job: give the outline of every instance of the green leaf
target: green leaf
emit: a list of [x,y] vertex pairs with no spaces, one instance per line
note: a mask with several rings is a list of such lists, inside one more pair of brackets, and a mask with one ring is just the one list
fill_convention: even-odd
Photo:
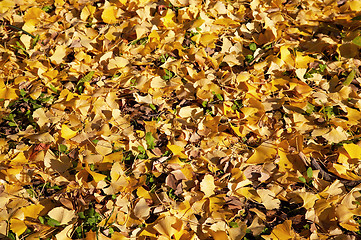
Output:
[[25,52],[26,52],[26,49],[17,41],[16,40],[16,44],[19,48],[20,49]]
[[298,178],[300,179],[299,180],[304,183],[307,183],[306,179],[302,176]]
[[85,219],[86,218],[84,214],[84,212],[79,212],[78,215],[81,219]]
[[68,149],[66,145],[60,144],[59,147],[59,151],[63,153],[65,153],[67,150]]
[[153,111],[157,111],[156,106],[153,104],[148,105],[150,106],[150,107]]
[[41,224],[45,224],[45,220],[44,217],[40,216],[38,218]]
[[26,91],[22,89],[20,90],[20,94],[23,98],[26,94]]
[[52,227],[59,226],[61,225],[60,222],[57,221],[57,220],[50,218],[47,220],[47,224]]
[[7,237],[12,240],[16,240],[17,239],[15,234],[10,230]]
[[8,125],[11,127],[16,127],[17,125],[17,124],[13,122],[9,122]]
[[312,104],[308,102],[306,108],[306,113],[310,115],[310,114],[314,112],[315,108],[316,107]]
[[326,65],[324,64],[319,64],[318,68],[319,67],[320,68],[320,72],[322,72],[326,69]]
[[346,79],[343,83],[343,85],[348,86],[353,80],[355,76],[356,72],[355,70],[352,70],[349,74]]
[[155,147],[155,138],[153,137],[151,132],[147,132],[145,136],[145,139],[147,143],[148,147],[148,149],[154,149]]
[[138,146],[138,151],[139,151],[144,154],[145,152],[145,150],[143,146]]
[[38,33],[33,40],[31,46],[31,48],[34,48],[38,41],[39,41],[40,37],[40,36]]
[[351,41],[356,45],[361,46],[361,36],[358,36],[356,37]]
[[49,12],[53,9],[53,6],[49,5],[51,6],[48,5],[46,6],[45,6],[41,9],[44,11],[48,13]]
[[93,164],[89,164],[89,167],[91,171],[94,171],[95,169],[95,165]]
[[223,101],[224,100],[221,94],[215,94],[215,96],[216,96],[218,100]]
[[254,58],[252,55],[247,55],[245,58],[246,61],[250,63],[251,62],[255,59]]
[[355,21],[356,20],[361,20],[361,15],[357,16],[351,19],[351,20]]
[[249,47],[251,51],[256,51],[257,47],[258,46],[254,43],[250,43]]
[[56,93],[58,93],[58,90],[51,84],[49,84],[49,88]]
[[310,166],[307,170],[307,177],[309,178],[313,178],[313,171],[311,167]]
[[231,228],[235,228],[239,227],[237,223],[235,222],[230,222],[229,225]]
[[96,71],[92,71],[90,72],[79,80],[78,85],[85,82],[89,82],[92,78],[95,72]]

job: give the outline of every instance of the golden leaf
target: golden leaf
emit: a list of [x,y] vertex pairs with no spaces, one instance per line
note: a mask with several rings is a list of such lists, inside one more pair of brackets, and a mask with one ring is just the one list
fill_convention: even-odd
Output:
[[61,130],[61,137],[62,137],[67,140],[72,138],[76,136],[77,134],[77,132],[72,130],[66,125],[63,124]]
[[102,13],[101,17],[105,23],[109,24],[113,24],[117,22],[116,15],[116,7],[114,6],[109,6],[105,8]]

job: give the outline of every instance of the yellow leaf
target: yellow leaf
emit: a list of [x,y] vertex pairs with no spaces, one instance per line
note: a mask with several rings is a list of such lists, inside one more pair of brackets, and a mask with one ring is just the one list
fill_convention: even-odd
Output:
[[349,4],[351,10],[353,11],[357,11],[357,12],[361,11],[361,2],[357,0],[353,1],[350,1]]
[[269,159],[275,156],[276,153],[277,155],[277,151],[276,146],[268,142],[265,142],[256,148],[254,153],[247,161],[247,163],[252,164],[264,163],[265,162]]
[[294,60],[292,55],[290,51],[288,50],[289,46],[287,45],[280,47],[281,58],[285,63],[286,64],[293,66],[294,66]]
[[34,218],[36,219],[41,211],[45,208],[43,205],[39,204],[33,204],[22,208],[23,213],[25,218],[27,217]]
[[348,136],[345,130],[344,130],[339,126],[336,128],[332,128],[332,130],[327,133],[321,136],[323,137],[331,143],[338,143],[342,141],[347,140]]
[[149,191],[144,189],[143,187],[139,187],[137,190],[137,196],[139,196],[141,198],[148,199],[152,199],[152,198],[149,193]]
[[23,152],[19,152],[21,153],[17,154],[17,156],[10,161],[13,163],[27,163],[28,161]]
[[56,64],[60,64],[66,56],[67,54],[67,49],[66,45],[58,45],[55,50],[55,51],[51,57],[50,58],[51,62],[55,63]]
[[317,200],[320,198],[318,194],[314,194],[309,192],[301,192],[297,194],[303,199],[303,207],[308,210],[309,209],[313,208],[316,201]]
[[199,42],[205,47],[215,48],[215,41],[219,38],[217,34],[216,33],[210,34],[206,33],[208,34],[202,34]]
[[112,239],[121,240],[126,240],[131,239],[124,236],[124,235],[119,232],[114,232],[112,235]]
[[339,223],[341,227],[342,227],[350,231],[356,232],[359,231],[359,224],[357,223],[349,222],[347,223]]
[[246,118],[247,118],[253,115],[258,112],[258,109],[257,108],[249,107],[243,107],[241,110],[245,116],[243,117]]
[[354,213],[349,209],[341,204],[339,205],[338,205],[335,212],[339,221],[342,223],[346,223],[353,219]]
[[308,56],[304,56],[302,53],[298,52],[296,52],[296,58],[295,60],[296,68],[308,68],[308,64],[315,61],[316,59],[313,58]]
[[218,25],[220,25],[228,27],[229,25],[238,26],[239,24],[239,22],[237,22],[229,18],[219,18],[213,22],[213,24]]
[[171,150],[174,155],[175,156],[179,156],[181,158],[188,158],[188,156],[181,152],[185,149],[183,147],[176,145],[167,145],[167,147]]
[[273,230],[270,235],[263,235],[261,236],[268,240],[275,239],[281,239],[283,240],[294,239],[295,235],[295,233],[292,228],[292,221],[290,220],[286,220],[281,224],[277,225]]
[[261,202],[261,199],[257,193],[253,188],[247,187],[242,187],[236,190],[237,195],[238,194],[247,198],[247,199],[251,199],[258,202]]
[[287,169],[292,169],[293,165],[288,158],[286,153],[283,149],[279,148],[281,149],[278,149],[278,154],[280,158],[279,163],[278,163],[280,171],[283,172],[287,171]]
[[62,137],[67,140],[72,138],[77,135],[77,132],[72,130],[66,125],[63,124],[61,130],[61,137]]
[[65,0],[55,0],[54,4],[56,7],[60,7],[64,5],[65,4]]
[[116,15],[116,7],[114,6],[109,6],[107,7],[106,7],[102,13],[101,17],[105,23],[112,24],[116,23],[117,22]]
[[156,30],[152,30],[148,37],[149,37],[150,41],[152,41],[152,40],[156,42],[158,42],[160,39],[160,37],[157,31]]
[[10,222],[10,227],[13,232],[18,236],[19,236],[23,233],[24,233],[27,228],[27,227],[23,220],[13,219],[11,219]]
[[238,127],[231,125],[231,127],[236,134],[238,136],[243,137],[247,134],[242,133],[242,130],[245,128],[242,126],[238,126]]
[[352,158],[360,159],[361,161],[361,147],[355,144],[351,143],[349,144],[344,144],[343,146],[347,152],[350,156]]
[[176,218],[172,216],[166,216],[166,217],[160,220],[154,227],[160,234],[167,236],[170,238],[178,231],[176,229],[171,226],[175,223],[176,223]]
[[359,123],[361,119],[361,112],[357,110],[352,108],[346,107],[347,111],[347,116],[346,116],[348,119],[347,123],[351,125],[354,125],[359,124]]
[[207,175],[206,174],[200,184],[200,188],[201,190],[205,195],[205,197],[209,197],[214,194],[214,191],[216,187],[214,183],[214,177],[212,175],[208,174]]
[[80,15],[80,19],[84,21],[86,21],[88,17],[93,15],[95,13],[96,7],[89,4],[83,8]]
[[361,180],[361,176],[359,176],[351,172],[348,167],[345,166],[340,164],[333,163],[332,166],[332,168],[329,168],[329,171],[341,177],[342,178],[349,180],[356,181]]
[[48,216],[53,219],[57,221],[61,224],[67,224],[72,221],[72,219],[76,217],[75,211],[73,210],[69,210],[63,207],[57,207],[48,212]]
[[166,14],[163,18],[162,16],[163,25],[168,28],[176,27],[178,25],[173,21],[173,17],[175,17],[175,13],[170,9],[168,9]]
[[1,14],[6,12],[8,10],[16,6],[14,5],[16,4],[13,0],[4,0],[0,2],[0,12]]
[[98,183],[100,181],[104,180],[107,176],[102,174],[91,171],[89,167],[87,166],[86,165],[85,169],[93,178],[96,183]]
[[17,99],[18,97],[17,93],[16,95],[16,90],[12,88],[6,87],[4,88],[0,88],[0,99],[10,100]]
[[121,161],[123,157],[123,153],[120,151],[118,152],[112,153],[108,155],[104,156],[103,161],[101,162],[105,163],[108,162],[112,163],[117,161]]
[[96,151],[100,154],[104,156],[109,154],[112,153],[112,144],[109,142],[104,140],[100,140],[95,147]]

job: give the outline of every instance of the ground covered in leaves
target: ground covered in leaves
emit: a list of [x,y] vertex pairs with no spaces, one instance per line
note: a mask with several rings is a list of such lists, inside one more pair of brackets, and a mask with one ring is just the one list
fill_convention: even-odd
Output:
[[11,239],[216,239],[359,239],[361,218],[361,132],[360,23],[361,2],[357,1],[281,0],[224,1],[176,0],[164,1],[142,0],[2,0],[0,7],[0,233]]

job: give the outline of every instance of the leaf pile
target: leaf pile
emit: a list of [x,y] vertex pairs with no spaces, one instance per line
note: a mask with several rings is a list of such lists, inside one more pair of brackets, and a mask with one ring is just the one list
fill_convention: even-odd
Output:
[[361,6],[359,1],[338,1],[234,0],[220,1],[180,0],[161,1],[141,0],[39,0],[2,0],[0,4],[0,212],[0,233],[12,239],[228,239],[360,239],[361,207],[361,137],[360,16]]

